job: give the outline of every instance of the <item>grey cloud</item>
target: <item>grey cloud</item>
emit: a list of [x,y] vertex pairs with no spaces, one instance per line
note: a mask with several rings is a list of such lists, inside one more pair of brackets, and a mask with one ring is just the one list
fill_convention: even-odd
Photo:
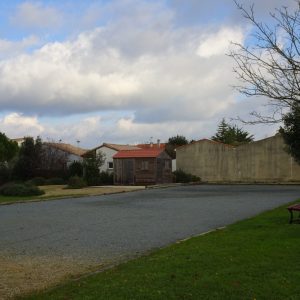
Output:
[[49,29],[60,27],[63,19],[62,14],[58,10],[53,7],[49,6],[45,6],[38,2],[33,2],[27,1],[29,2],[24,2],[20,4],[17,8],[15,14],[11,18],[11,22],[16,26],[23,28],[45,28]]

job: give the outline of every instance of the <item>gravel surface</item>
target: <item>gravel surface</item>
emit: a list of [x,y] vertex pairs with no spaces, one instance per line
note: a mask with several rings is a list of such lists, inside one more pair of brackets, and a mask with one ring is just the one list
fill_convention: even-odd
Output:
[[[155,248],[164,246],[181,239],[194,235],[250,217],[264,211],[300,198],[300,186],[244,185],[200,185],[196,186],[182,186],[163,189],[153,189],[128,193],[32,203],[28,203],[0,206],[0,257],[19,260],[23,257],[34,260],[42,258],[60,258],[70,261],[84,262],[90,266],[125,259]],[[2,283],[7,278],[0,278]],[[18,292],[25,290],[19,287]],[[289,218],[287,211],[287,223]],[[41,265],[41,275],[43,270]]]
[[94,259],[98,261],[118,255],[130,254],[162,246],[183,238],[210,230],[254,215],[260,212],[300,198],[300,186],[269,186],[237,185],[233,186],[223,185],[201,185],[197,186],[185,186],[163,189],[147,190],[129,193],[34,203],[28,203],[5,206],[0,206],[0,251],[12,254],[41,255],[59,255]]

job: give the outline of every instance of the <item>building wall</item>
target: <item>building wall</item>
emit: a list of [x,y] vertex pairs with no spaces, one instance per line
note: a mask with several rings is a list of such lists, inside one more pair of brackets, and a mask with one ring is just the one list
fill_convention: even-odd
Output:
[[96,150],[96,154],[99,154],[97,153],[101,152],[105,155],[105,159],[104,163],[100,168],[100,172],[104,171],[104,172],[108,171],[109,172],[113,172],[113,168],[109,168],[109,163],[113,163],[113,157],[117,152],[117,151],[112,149],[105,146],[101,147]]
[[163,153],[159,157],[155,158],[118,158],[114,159],[114,184],[125,184],[148,185],[160,183],[168,183],[172,182],[172,169],[171,161],[170,157]]
[[186,172],[199,176],[203,181],[214,182],[230,181],[235,182],[285,182],[300,181],[300,167],[284,149],[286,146],[281,136],[276,134],[276,136],[234,148],[229,146],[212,142],[205,140],[183,147],[177,148],[177,169],[181,169]]

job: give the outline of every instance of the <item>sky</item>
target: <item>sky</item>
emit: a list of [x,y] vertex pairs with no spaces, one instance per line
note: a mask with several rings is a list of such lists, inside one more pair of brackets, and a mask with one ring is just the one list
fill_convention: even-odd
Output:
[[[232,46],[230,42],[246,43],[252,30],[232,0],[61,0],[29,1],[11,0],[0,2],[0,131],[12,138],[27,136],[41,136],[43,140],[55,141],[59,140],[86,148],[98,146],[104,142],[117,143],[141,143],[158,140],[167,141],[169,137],[179,134],[194,140],[209,138],[216,132],[218,124],[224,117],[229,121],[238,117],[247,119],[251,111],[256,110],[268,114],[270,109],[262,98],[245,98],[232,88],[238,83],[233,72],[234,62],[227,54]],[[242,0],[238,1],[248,7],[253,3],[257,17],[267,23],[270,19],[269,12],[284,5],[292,9],[297,3],[293,0]],[[263,125],[248,126],[232,121],[252,134],[256,140],[274,135],[279,127]]]

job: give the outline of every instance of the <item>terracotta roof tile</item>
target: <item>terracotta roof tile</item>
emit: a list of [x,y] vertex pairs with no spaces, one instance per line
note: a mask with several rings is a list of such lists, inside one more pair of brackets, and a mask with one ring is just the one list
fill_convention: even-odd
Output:
[[119,151],[118,153],[113,156],[113,158],[155,158],[159,156],[164,150],[160,149],[142,149],[138,150],[124,151]]

